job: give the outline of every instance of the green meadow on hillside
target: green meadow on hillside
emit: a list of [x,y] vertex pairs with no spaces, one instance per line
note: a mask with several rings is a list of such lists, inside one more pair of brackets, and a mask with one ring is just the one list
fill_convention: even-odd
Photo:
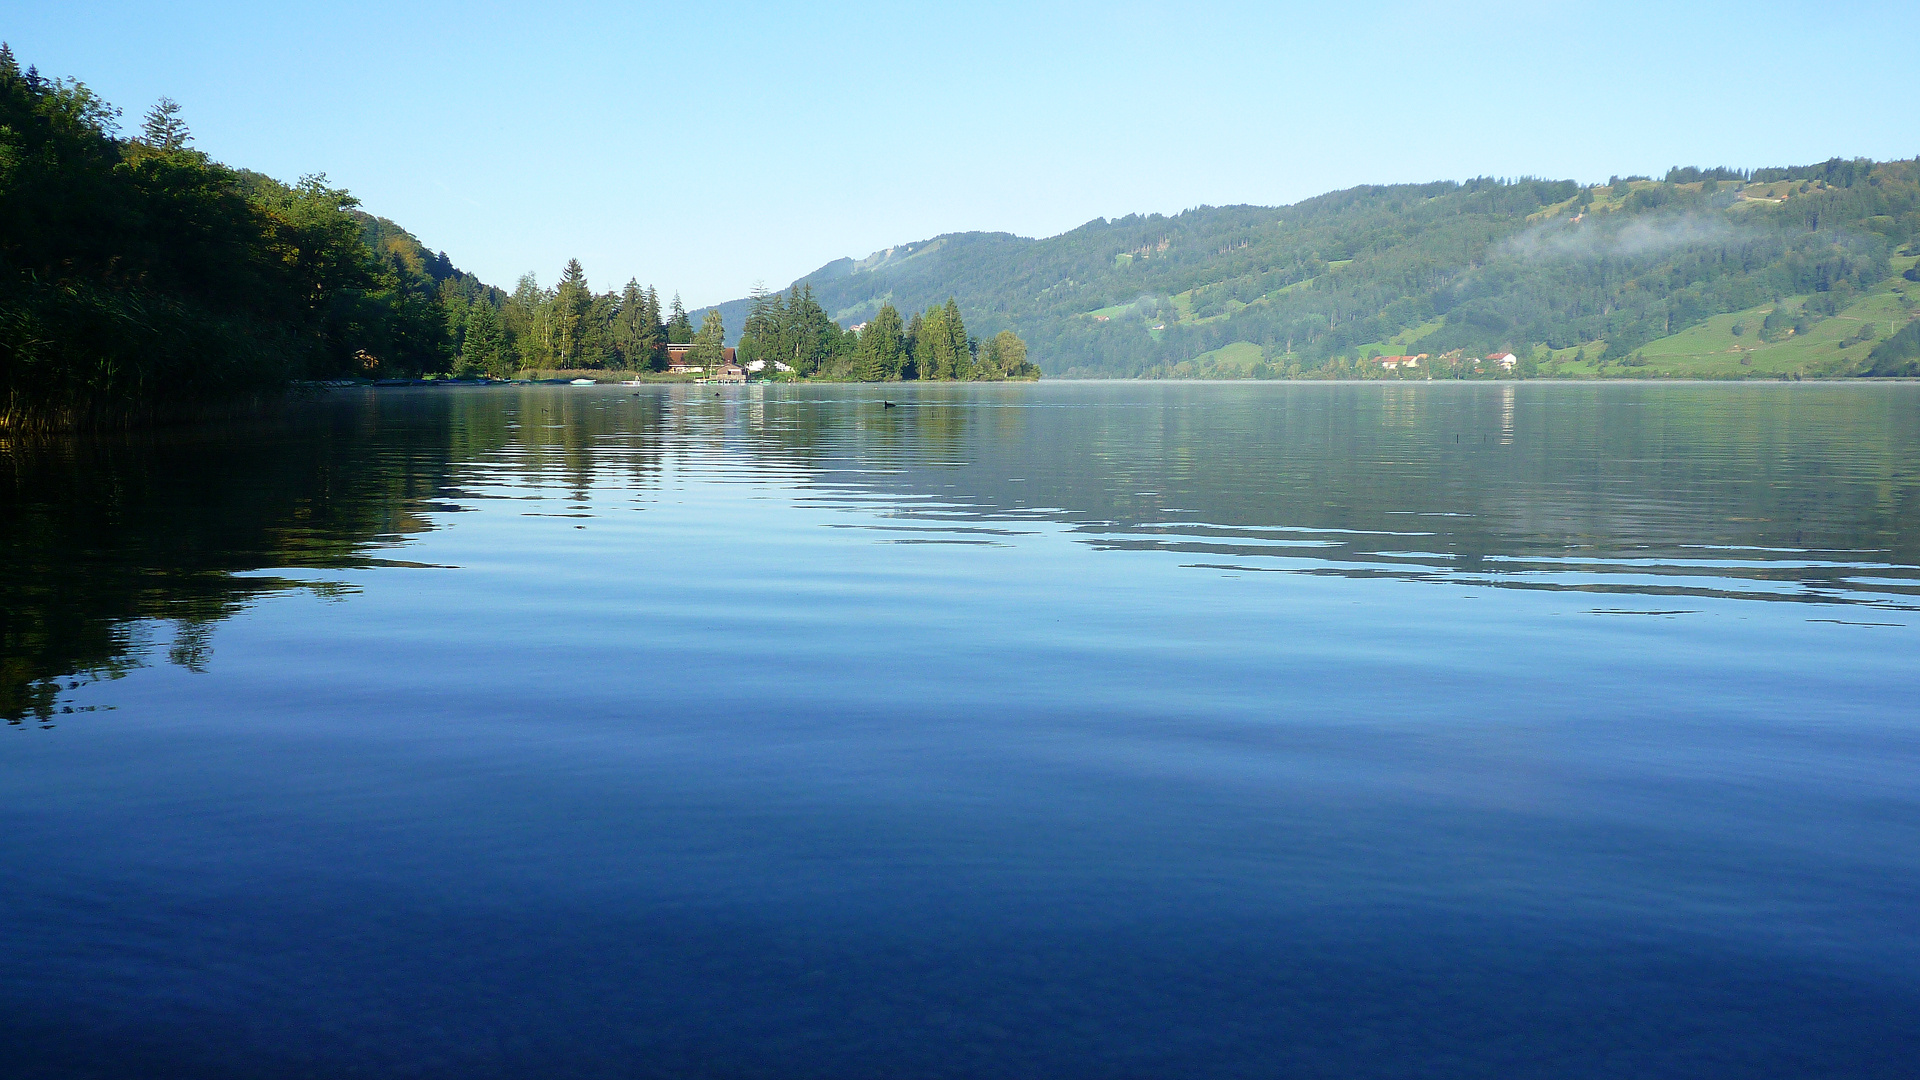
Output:
[[1358,187],[1282,207],[1228,206],[1098,221],[1040,240],[995,233],[954,234],[828,265],[806,278],[831,313],[870,311],[885,297],[900,306],[957,296],[982,332],[1017,329],[1047,373],[1067,376],[1272,377],[1493,375],[1469,362],[1384,372],[1371,357],[1407,353],[1472,358],[1509,350],[1521,358],[1513,375],[1801,377],[1912,373],[1920,368],[1920,341],[1907,337],[1912,283],[1899,278],[1920,253],[1920,162],[1835,159],[1809,165],[1746,170],[1675,167],[1664,178],[1618,177],[1592,185],[1530,178]]
[[1817,318],[1803,331],[1790,331],[1771,341],[1761,339],[1762,324],[1777,310],[1801,315],[1818,294],[1801,295],[1739,311],[1717,315],[1673,335],[1647,343],[1623,364],[1598,365],[1589,359],[1576,363],[1575,355],[1597,356],[1602,342],[1579,349],[1556,350],[1542,366],[1542,375],[1589,376],[1606,374],[1650,377],[1725,378],[1764,376],[1833,377],[1863,373],[1871,349],[1912,320],[1920,300],[1920,285],[1898,275],[1920,262],[1912,256],[1891,260],[1894,274],[1831,316]]
[[1178,378],[1224,379],[1240,379],[1256,377],[1256,366],[1264,363],[1264,353],[1260,346],[1246,342],[1235,342],[1184,361],[1167,372],[1161,377]]

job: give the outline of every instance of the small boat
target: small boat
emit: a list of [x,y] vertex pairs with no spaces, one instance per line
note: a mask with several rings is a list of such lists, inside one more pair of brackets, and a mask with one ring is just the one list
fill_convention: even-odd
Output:
[[571,380],[570,385],[579,386],[590,386],[597,385],[596,380],[584,378]]

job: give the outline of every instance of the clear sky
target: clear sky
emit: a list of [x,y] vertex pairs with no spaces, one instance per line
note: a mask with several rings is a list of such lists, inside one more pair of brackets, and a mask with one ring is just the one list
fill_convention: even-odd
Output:
[[637,277],[698,305],[740,296],[758,279],[776,287],[830,260],[950,231],[981,229],[1050,236],[1096,217],[1236,203],[1282,204],[1352,184],[1528,174],[1591,181],[1685,164],[1750,166],[1920,154],[1920,84],[1910,60],[1920,33],[1920,2],[1561,3],[1062,4],[989,0],[931,5],[834,3],[294,4],[12,2],[0,23],[17,56],[49,75],[77,76],[125,110],[128,129],[159,95],[179,99],[200,147],[224,161],[288,179],[319,171],[463,266],[504,287],[529,270],[550,284],[566,258],[580,257],[597,289]]

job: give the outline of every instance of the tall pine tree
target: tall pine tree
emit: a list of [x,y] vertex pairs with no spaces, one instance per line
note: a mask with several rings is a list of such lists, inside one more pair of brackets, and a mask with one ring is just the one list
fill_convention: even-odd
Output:
[[[724,360],[724,325],[721,313],[717,307],[708,310],[699,331],[693,335],[686,358],[693,366],[701,368],[705,374],[713,374],[721,365]],[[679,317],[686,318],[683,310]],[[676,308],[680,304],[676,296]]]
[[650,357],[650,365],[654,371],[664,371],[667,365],[667,355],[663,347],[667,339],[666,333],[667,329],[663,320],[657,289],[649,285],[645,292],[643,324],[652,329],[652,349]]
[[854,356],[856,377],[864,381],[890,381],[901,377],[905,354],[900,314],[891,304],[886,302],[860,333]]
[[513,365],[507,347],[499,316],[492,304],[483,299],[473,305],[468,315],[462,355],[465,366],[499,377],[511,377]]
[[192,139],[189,129],[181,115],[181,106],[171,98],[163,96],[145,115],[142,126],[142,134],[139,141],[155,150],[169,152],[185,149]]
[[750,368],[755,362],[769,367],[776,361],[784,362],[787,358],[782,349],[780,331],[785,312],[780,293],[771,293],[757,282],[749,294],[750,304],[738,345],[738,357],[741,365]]
[[954,376],[954,359],[951,343],[951,336],[948,330],[946,310],[940,306],[929,307],[922,320],[916,357],[924,357],[924,368],[927,373],[921,377],[939,380],[951,380]]
[[650,290],[643,290],[634,278],[630,280],[623,291],[618,308],[616,342],[616,348],[621,361],[630,371],[653,368],[661,337],[656,311],[650,301]]
[[949,379],[966,380],[973,378],[973,362],[970,344],[956,300],[950,296],[943,311],[943,320],[948,340],[946,350],[950,358]]
[[925,334],[923,313],[915,312],[905,327],[902,344],[907,364],[911,370],[911,377],[918,380],[930,380],[937,377],[936,366],[928,346],[929,342]]
[[672,313],[666,327],[667,341],[672,344],[690,344],[694,338],[694,330],[678,292],[672,299]]
[[570,259],[563,269],[561,279],[554,292],[551,330],[555,363],[563,369],[582,366],[585,339],[594,299],[588,287],[583,267],[577,259]]

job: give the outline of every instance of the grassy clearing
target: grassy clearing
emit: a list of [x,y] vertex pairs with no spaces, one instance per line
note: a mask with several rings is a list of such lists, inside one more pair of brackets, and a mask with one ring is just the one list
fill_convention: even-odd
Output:
[[[1881,283],[1834,316],[1820,320],[1805,331],[1770,343],[1759,340],[1759,326],[1774,305],[1768,304],[1741,312],[1721,315],[1669,337],[1650,342],[1639,351],[1647,361],[1646,374],[1702,377],[1793,374],[1807,376],[1850,374],[1863,368],[1870,349],[1913,317],[1913,303],[1920,298],[1920,286],[1897,276],[1916,261],[1910,257],[1895,260],[1896,275]],[[1797,310],[1810,298],[1793,296],[1784,302],[1789,310]],[[1874,331],[1869,339],[1846,344],[1868,326]],[[1736,335],[1733,331],[1737,324],[1745,331]]]
[[1400,332],[1387,340],[1387,344],[1395,354],[1402,354],[1412,348],[1412,343],[1440,329],[1444,322],[1444,319],[1435,319]]
[[1174,376],[1185,378],[1251,378],[1253,366],[1263,359],[1263,350],[1258,344],[1244,342],[1235,342],[1199,355],[1174,367]]
[[1385,340],[1366,343],[1354,347],[1350,352],[1356,356],[1365,356],[1369,351],[1387,355],[1405,355],[1412,349],[1412,343],[1441,328],[1444,324],[1444,318],[1437,318],[1416,326],[1405,329]]
[[[1222,321],[1248,308],[1262,304],[1294,291],[1311,287],[1316,278],[1307,278],[1280,288],[1245,303],[1235,300],[1227,301],[1225,313],[1196,319],[1192,313],[1192,290],[1171,295],[1170,299],[1179,313],[1178,324],[1185,326],[1200,326]],[[1345,265],[1348,261],[1328,265],[1335,267]],[[1105,313],[1113,309],[1102,309],[1094,314]]]
[[[1605,349],[1603,340],[1554,351],[1542,363],[1542,374],[1568,377],[1611,376],[1707,378],[1846,376],[1862,371],[1872,347],[1913,318],[1920,301],[1920,285],[1899,276],[1920,260],[1910,256],[1892,259],[1893,276],[1863,294],[1835,316],[1821,319],[1806,330],[1769,343],[1760,340],[1760,324],[1776,305],[1771,302],[1743,311],[1717,315],[1678,333],[1650,342],[1636,351],[1644,366],[1629,366],[1614,360],[1603,371],[1591,358],[1577,363],[1574,356],[1597,357]],[[1798,312],[1812,296],[1794,296],[1781,301],[1790,312]],[[1873,328],[1870,336],[1847,345],[1866,325]]]

